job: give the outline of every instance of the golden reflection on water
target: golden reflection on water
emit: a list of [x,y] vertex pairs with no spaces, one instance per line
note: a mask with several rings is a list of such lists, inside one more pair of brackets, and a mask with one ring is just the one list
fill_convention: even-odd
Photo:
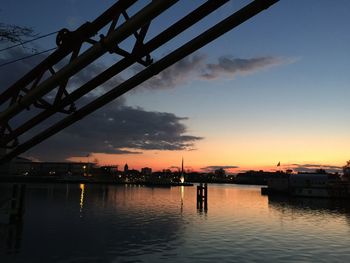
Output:
[[[347,262],[349,258],[350,230],[350,206],[325,199],[311,199],[269,198],[260,194],[260,186],[208,185],[208,213],[200,213],[196,207],[196,187],[149,187],[133,185],[97,185],[73,184],[68,187],[59,185],[52,188],[52,195],[45,191],[48,186],[30,186],[27,196],[31,202],[26,202],[26,211],[36,211],[36,213],[26,213],[25,217],[28,229],[23,240],[23,253],[19,262],[25,262],[28,256],[27,251],[34,251],[39,245],[47,255],[64,256],[71,262],[77,259],[61,251],[71,251],[70,243],[76,243],[81,245],[77,255],[82,258],[111,257],[109,262],[138,261],[144,256],[151,262],[164,262],[167,258],[174,262],[181,262],[192,258],[192,262],[205,262],[222,261],[237,262],[260,262],[263,258],[267,262],[289,261],[294,262],[310,262],[311,256],[317,258],[318,262]],[[48,241],[58,237],[61,241],[69,235],[73,239],[68,245],[61,242],[54,246],[46,247]],[[77,215],[77,206],[79,197],[80,219]],[[83,240],[80,233],[89,233]],[[57,251],[57,246],[63,246],[62,250]],[[138,253],[139,257],[131,258]],[[43,196],[37,196],[41,191]],[[63,214],[60,209],[66,209]],[[37,256],[32,254],[33,260]],[[39,262],[39,259],[31,262]]]
[[259,188],[247,187],[235,187],[213,186],[208,186],[208,214],[228,218],[232,217],[236,218],[239,217],[245,220],[255,220],[255,218],[260,217],[262,211],[268,210],[268,201],[266,196],[261,196]]
[[[346,211],[333,211],[322,204],[321,200],[313,200],[320,208],[309,202],[302,205],[298,205],[288,202],[287,203],[271,200],[266,196],[261,196],[260,187],[252,186],[218,185],[208,185],[208,210],[206,215],[217,231],[222,230],[227,232],[227,228],[235,228],[235,226],[241,225],[267,229],[273,233],[288,231],[306,232],[314,228],[315,221],[322,222],[327,230],[339,232],[344,231],[349,231],[349,226],[347,222],[349,219],[350,209]],[[89,187],[89,198],[95,198],[96,209],[103,209],[103,199],[110,209],[112,206],[115,211],[127,211],[137,213],[152,214],[152,216],[165,215],[181,215],[181,218],[188,219],[190,225],[196,221],[195,215],[199,216],[199,221],[203,214],[197,213],[196,204],[196,186],[190,187],[153,188],[149,187],[127,185],[123,187],[108,186],[105,198],[97,198],[97,196],[90,197],[91,194],[95,195]],[[80,207],[82,211],[86,197],[86,186],[80,185],[81,192]],[[318,235],[322,235],[321,231]]]
[[180,186],[181,200],[181,215],[183,213],[183,209],[184,195],[184,186]]
[[[182,212],[189,212],[196,211],[196,186],[190,187],[183,187],[185,186],[166,188],[138,187],[134,186],[116,187],[110,186],[108,193],[108,202],[117,208],[124,207],[133,210],[148,208],[147,209],[161,213],[169,212],[177,208]],[[261,196],[260,192],[260,188],[254,187],[250,187],[215,185],[208,185],[208,213],[214,216],[227,217],[238,216],[246,219],[259,217],[262,211],[268,212],[269,207],[267,196]]]
[[85,188],[85,184],[80,184],[79,187],[81,191],[80,194],[80,208],[79,212],[82,213],[83,208],[84,204],[84,200]]

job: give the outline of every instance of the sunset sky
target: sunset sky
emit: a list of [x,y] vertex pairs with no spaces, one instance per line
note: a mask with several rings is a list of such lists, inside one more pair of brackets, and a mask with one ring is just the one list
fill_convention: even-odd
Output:
[[[350,33],[350,1],[344,0],[281,0],[280,2],[200,50],[116,101],[36,147],[22,156],[43,160],[74,160],[91,161],[97,158],[101,164],[128,164],[130,168],[151,167],[155,170],[181,165],[181,157],[185,159],[186,170],[208,170],[223,166],[234,172],[250,169],[276,169],[276,163],[281,162],[282,168],[307,169],[320,166],[336,169],[350,160],[350,105],[348,101],[350,96]],[[87,21],[92,21],[115,1],[77,0],[47,1],[1,0],[0,22],[31,27],[41,35],[66,27],[72,30]],[[236,1],[232,0],[195,27],[187,31],[172,42],[152,54],[155,60],[240,8],[251,1]],[[171,24],[204,1],[180,1],[152,24],[149,37],[155,35],[159,29]],[[35,64],[38,59],[0,68],[0,85],[3,90]],[[8,61],[28,52],[29,47],[0,53],[0,62]],[[113,54],[104,57],[84,73],[96,72],[113,62]],[[39,51],[55,46],[53,37],[36,42],[35,46]],[[119,77],[125,78],[140,68],[135,67]]]

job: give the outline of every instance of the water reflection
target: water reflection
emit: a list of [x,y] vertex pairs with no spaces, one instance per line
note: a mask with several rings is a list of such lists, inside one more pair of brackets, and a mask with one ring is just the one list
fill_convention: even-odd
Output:
[[181,207],[180,205],[181,209],[181,215],[183,212],[183,207],[184,193],[184,189],[185,187],[184,186],[180,186],[181,200]]
[[[3,242],[0,251],[1,262],[174,262],[184,261],[189,262],[282,262],[311,262],[348,261],[350,237],[349,216],[350,212],[349,205],[325,199],[280,199],[272,197],[261,196],[259,187],[224,185],[208,185],[208,204],[211,210],[207,213],[197,210],[196,187],[153,188],[136,186],[93,185],[85,184],[56,185],[34,184],[27,186],[24,218],[12,233],[12,246],[7,246],[7,237]],[[0,194],[11,190],[11,186],[0,185]]]
[[[24,220],[27,227],[23,233],[23,245],[15,262],[39,262],[41,258],[46,258],[45,262],[58,262],[63,259],[70,258],[78,262],[84,262],[88,259],[94,262],[101,260],[106,261],[141,256],[145,258],[149,255],[160,252],[165,253],[170,253],[172,249],[171,243],[181,244],[181,217],[179,211],[174,209],[174,201],[169,195],[169,190],[157,189],[148,189],[137,187],[121,187],[98,185],[70,185],[29,185],[27,193],[26,212]],[[9,249],[0,251],[2,262],[12,262],[13,258],[8,254]],[[15,231],[9,227],[10,237],[16,237],[21,234],[21,226]],[[161,201],[164,205],[158,206]],[[79,258],[83,256],[84,260]]]
[[197,202],[197,208],[200,214],[205,213],[207,213],[208,207],[208,186],[205,182],[205,184],[200,183],[196,188],[197,188],[196,194]]
[[81,191],[80,194],[80,208],[79,213],[80,211],[80,216],[82,216],[81,214],[83,209],[84,203],[84,198],[85,188],[85,184],[80,184],[80,186],[79,186]]
[[22,236],[23,228],[23,221],[26,187],[22,184],[15,184],[1,192],[0,213],[1,217],[0,222],[0,251],[4,251],[8,254],[15,254],[20,251],[21,245]]
[[306,217],[307,216],[317,216],[321,219],[326,217],[329,218],[339,219],[339,217],[344,217],[350,225],[350,203],[346,200],[338,199],[316,198],[290,197],[284,196],[274,195],[268,197],[269,205],[270,208],[277,211],[281,215],[286,215],[293,219],[297,218],[300,216]]

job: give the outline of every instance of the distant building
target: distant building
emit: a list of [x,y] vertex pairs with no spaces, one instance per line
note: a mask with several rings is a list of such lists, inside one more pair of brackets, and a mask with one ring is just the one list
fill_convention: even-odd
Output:
[[118,172],[118,165],[108,165],[106,166],[102,166],[98,168],[100,172],[101,173],[105,175],[116,175]]
[[259,171],[248,171],[244,173],[240,173],[236,175],[234,182],[238,184],[247,184],[262,185],[266,185],[269,178],[279,176],[285,173],[278,171],[280,172],[269,172],[261,170]]
[[15,175],[27,175],[33,168],[33,162],[29,159],[21,157],[16,157],[15,159],[10,162],[9,170],[8,170],[10,174]]
[[163,169],[162,171],[163,173],[168,175],[172,174],[172,171],[169,169]]
[[89,175],[94,165],[93,163],[77,162],[33,162],[30,160],[24,158],[18,157],[11,164],[10,170],[10,174],[15,175],[36,175],[40,176],[55,175],[59,176],[72,175]]
[[318,173],[300,173],[296,174],[287,174],[269,178],[268,181],[268,191],[271,193],[282,193],[289,194],[293,196],[312,197],[324,197],[349,198],[350,194],[348,184],[341,181],[340,176],[336,174]]
[[141,174],[144,175],[148,176],[152,174],[152,169],[148,167],[145,167],[141,169]]

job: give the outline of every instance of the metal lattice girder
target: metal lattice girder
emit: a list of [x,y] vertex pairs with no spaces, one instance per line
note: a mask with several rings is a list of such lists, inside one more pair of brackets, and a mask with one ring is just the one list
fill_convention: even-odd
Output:
[[22,134],[43,121],[53,115],[59,108],[63,108],[70,104],[71,101],[76,101],[84,95],[130,66],[141,58],[164,44],[209,14],[230,0],[210,0],[205,3],[184,17],[138,48],[134,48],[132,53],[116,63],[77,89],[53,106],[53,107],[42,112],[30,119],[14,130],[3,140],[3,145],[10,142]]
[[[129,17],[125,9],[137,1],[127,1],[121,0],[93,22],[85,24],[72,33],[65,29],[61,30],[57,37],[57,42],[59,49],[13,85],[0,96],[0,101],[3,103],[10,99],[10,104],[4,111],[0,113],[0,147],[7,148],[12,148],[16,146],[18,141],[14,134],[10,124],[11,119],[16,116],[25,109],[29,110],[31,106],[53,112],[58,112],[70,114],[76,110],[75,101],[69,98],[67,105],[61,106],[61,100],[68,98],[69,94],[66,88],[69,78],[94,61],[107,52],[112,53],[116,53],[122,56],[130,56],[130,54],[118,47],[118,44],[130,36],[134,35],[136,39],[135,47],[142,48],[143,42],[151,20],[156,17],[179,0],[168,0],[164,1],[160,0],[153,1],[133,16]],[[96,30],[100,29],[110,23],[108,32],[106,36],[100,35],[102,40],[98,41],[88,38],[96,34]],[[71,57],[68,64],[56,72],[52,63],[61,63],[65,58],[64,56],[71,53]],[[151,64],[151,59],[148,53],[145,61],[141,57],[137,58],[137,62],[145,66]],[[79,56],[80,49],[84,40],[93,46]],[[51,103],[46,100],[45,95],[57,89],[55,100]],[[126,22],[116,27],[120,14],[126,18]],[[44,74],[45,70],[53,75],[40,83]]]
[[38,98],[40,98],[45,95],[58,85],[58,83],[64,81],[80,71],[82,69],[109,51],[113,51],[116,45],[124,40],[148,22],[155,18],[165,10],[178,1],[179,0],[155,0],[145,7],[138,13],[132,17],[125,23],[95,44],[70,63],[64,67],[54,75],[43,82],[38,86],[23,97],[20,102],[16,102],[8,107],[7,109],[0,113],[0,119],[1,123],[5,122],[13,117],[32,104]]
[[135,3],[138,0],[120,0],[112,6],[96,19],[92,22],[85,23],[76,30],[72,32],[70,32],[66,29],[61,30],[57,37],[57,42],[59,48],[48,57],[12,85],[0,95],[0,104],[4,104],[7,100],[12,99],[16,101],[17,94],[25,87],[34,81],[39,81],[44,73],[45,72],[50,70],[57,63],[73,52],[85,42],[89,42],[89,39],[109,23],[116,20],[123,10],[125,10]]
[[60,131],[105,105],[155,75],[207,44],[264,10],[280,0],[256,0],[241,9],[188,42],[175,50],[158,61],[154,63],[98,98],[84,106],[75,112],[43,131],[33,137],[27,141],[19,145],[1,159],[0,160],[1,162],[5,162],[22,153]]

